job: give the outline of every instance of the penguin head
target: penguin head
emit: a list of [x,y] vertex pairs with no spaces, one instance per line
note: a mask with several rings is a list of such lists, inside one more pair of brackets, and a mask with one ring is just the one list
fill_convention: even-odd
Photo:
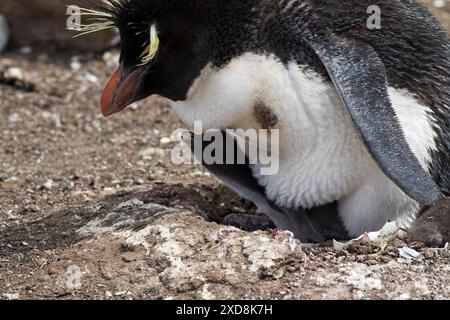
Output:
[[214,1],[202,1],[201,6],[199,1],[191,0],[108,0],[99,10],[82,9],[82,14],[96,17],[100,22],[82,26],[81,32],[92,32],[109,28],[117,28],[120,34],[121,46],[120,65],[105,88],[101,100],[101,112],[106,116],[119,112],[132,103],[143,99],[154,94],[158,94],[174,101],[181,100],[185,98],[190,87],[203,68],[210,60],[210,50],[208,43],[210,28],[208,28],[208,14]]

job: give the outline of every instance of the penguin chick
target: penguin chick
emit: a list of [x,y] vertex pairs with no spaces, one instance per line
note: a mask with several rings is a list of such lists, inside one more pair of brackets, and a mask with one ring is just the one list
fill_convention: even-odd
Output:
[[[311,0],[110,0],[97,9],[84,9],[82,15],[93,16],[101,20],[93,24],[80,26],[83,33],[115,27],[119,30],[121,38],[120,66],[106,87],[101,100],[101,109],[105,116],[117,113],[133,102],[158,94],[170,99],[172,108],[187,126],[192,127],[195,121],[201,121],[204,129],[252,128],[276,126],[280,131],[279,151],[280,167],[277,174],[269,176],[258,174],[259,165],[250,167],[254,180],[262,189],[272,210],[274,206],[290,214],[336,203],[336,214],[351,237],[378,229],[388,221],[399,220],[409,225],[423,206],[435,203],[450,192],[450,47],[448,35],[431,14],[420,4],[411,1],[369,0],[351,1]],[[381,29],[368,29],[368,7],[379,6],[382,17]],[[239,193],[239,176],[225,178]]]
[[429,246],[438,247],[443,247],[446,243],[450,242],[450,198],[446,198],[434,206],[421,212],[409,231],[408,232],[408,236],[409,240],[422,242]]

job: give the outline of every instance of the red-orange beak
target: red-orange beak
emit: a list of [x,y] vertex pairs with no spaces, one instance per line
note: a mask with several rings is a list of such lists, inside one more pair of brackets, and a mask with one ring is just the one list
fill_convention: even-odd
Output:
[[106,117],[119,112],[134,102],[138,100],[138,91],[142,77],[142,70],[136,70],[124,79],[120,68],[118,68],[109,81],[104,90],[101,99],[101,112]]

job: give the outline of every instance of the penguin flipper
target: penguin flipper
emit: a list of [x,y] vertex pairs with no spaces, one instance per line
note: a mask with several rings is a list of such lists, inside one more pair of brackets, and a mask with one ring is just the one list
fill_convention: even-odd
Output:
[[426,205],[432,205],[444,197],[441,191],[429,173],[424,170],[410,148],[405,138],[388,93],[386,69],[382,61],[373,48],[364,42],[357,40],[352,40],[334,35],[321,36],[309,36],[305,39],[310,48],[314,51],[325,67],[363,141],[374,159],[389,178],[410,197]]
[[[207,164],[201,160],[202,165],[217,177],[228,187],[245,199],[251,201],[259,210],[270,218],[278,228],[284,229],[293,232],[294,236],[303,242],[322,242],[326,240],[310,221],[305,210],[301,208],[294,210],[285,210],[278,207],[266,197],[265,191],[259,184],[247,163],[240,164],[236,161],[232,164],[228,164],[224,160],[222,164]],[[201,147],[202,151],[212,142],[205,142],[202,135],[197,135],[190,133],[189,137],[184,137],[184,140],[191,149],[195,156],[199,153],[194,149],[196,145]],[[242,152],[235,142],[233,154],[236,159],[240,159],[237,152]],[[226,144],[224,143],[223,147],[224,149],[222,153],[226,161],[227,153]],[[228,133],[222,132],[225,141],[225,137]]]

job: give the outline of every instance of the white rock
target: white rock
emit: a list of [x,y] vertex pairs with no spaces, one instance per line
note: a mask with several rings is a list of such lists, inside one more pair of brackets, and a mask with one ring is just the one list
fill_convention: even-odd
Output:
[[19,68],[13,67],[9,67],[11,68],[7,68],[5,74],[6,77],[15,78],[15,79],[24,80],[24,75],[21,69]]
[[4,297],[8,300],[18,300],[19,298],[19,294],[15,293],[13,294],[3,294]]
[[13,114],[11,114],[8,119],[9,123],[14,124],[21,122],[22,120],[19,114],[15,113]]
[[148,157],[157,156],[162,157],[165,155],[165,151],[163,149],[159,148],[155,148],[151,147],[140,151],[140,156],[143,157]]
[[71,60],[70,66],[72,70],[77,71],[81,69],[81,63],[77,60],[73,60],[72,62]]
[[54,113],[53,115],[52,113],[51,119],[52,117],[52,121],[55,127],[56,128],[58,129],[62,127],[62,125],[61,118],[59,113]]
[[117,66],[119,58],[119,54],[112,52],[108,51],[103,54],[103,61],[105,61],[107,66],[112,68]]
[[51,190],[55,185],[54,181],[50,179],[46,181],[43,185],[46,189]]
[[446,6],[446,4],[447,0],[434,0],[433,2],[434,6],[438,8],[442,8]]
[[171,138],[167,137],[164,137],[160,139],[160,145],[163,146],[170,144],[172,142]]
[[100,83],[99,82],[98,78],[94,75],[90,73],[84,73],[84,74],[77,76],[76,79],[77,80],[81,82],[90,82],[96,84]]
[[6,218],[9,220],[15,220],[19,218],[19,216],[15,214],[14,214],[12,210],[8,210],[7,212],[6,210]]
[[95,84],[99,82],[98,78],[94,75],[90,73],[86,73],[85,76],[86,80],[92,83],[96,83]]

